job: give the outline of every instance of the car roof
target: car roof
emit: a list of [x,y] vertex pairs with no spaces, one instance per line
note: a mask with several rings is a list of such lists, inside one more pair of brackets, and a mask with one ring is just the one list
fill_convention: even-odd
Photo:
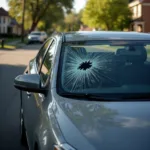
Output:
[[76,41],[80,41],[97,40],[150,40],[150,34],[145,33],[131,32],[122,32],[106,31],[80,31],[76,32],[72,32],[64,33],[64,38],[66,42]]

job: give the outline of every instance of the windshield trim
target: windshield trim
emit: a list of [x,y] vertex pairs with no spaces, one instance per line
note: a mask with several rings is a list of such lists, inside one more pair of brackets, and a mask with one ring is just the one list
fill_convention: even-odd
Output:
[[95,94],[91,93],[59,93],[59,95],[66,98],[77,99],[82,100],[97,101],[123,101],[127,102],[128,101],[150,101],[150,95],[149,93],[145,94],[139,94],[135,93],[129,94],[122,93],[116,94],[112,94],[110,93],[106,95],[107,94],[101,94],[97,93],[99,94],[95,93],[97,94],[93,93]]

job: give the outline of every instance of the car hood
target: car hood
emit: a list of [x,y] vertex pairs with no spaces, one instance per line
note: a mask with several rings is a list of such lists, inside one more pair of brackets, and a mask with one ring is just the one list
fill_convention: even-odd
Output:
[[57,99],[55,104],[54,111],[57,120],[59,124],[61,130],[67,142],[79,150],[87,149],[88,150],[146,150],[150,150],[150,101],[130,102],[95,102],[87,100],[88,101],[79,100],[64,98],[57,96],[55,98]]

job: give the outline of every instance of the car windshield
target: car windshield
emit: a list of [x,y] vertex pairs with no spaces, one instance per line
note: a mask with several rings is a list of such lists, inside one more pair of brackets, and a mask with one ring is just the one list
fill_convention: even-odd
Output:
[[60,58],[59,73],[59,77],[58,81],[60,86],[59,85],[59,90],[64,93],[75,94],[88,94],[132,94],[130,93],[139,94],[150,94],[150,41],[128,41],[112,40],[110,41],[92,41],[76,42],[64,43],[63,46]]
[[41,35],[41,33],[39,32],[33,32],[29,35]]

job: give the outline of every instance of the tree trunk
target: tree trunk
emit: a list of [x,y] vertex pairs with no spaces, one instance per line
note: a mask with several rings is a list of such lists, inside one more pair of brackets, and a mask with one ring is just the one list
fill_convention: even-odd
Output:
[[34,29],[35,31],[36,25],[37,27],[38,22],[33,22],[31,26],[30,31],[31,33]]
[[[34,30],[39,22],[42,18],[46,12],[50,5],[50,1],[48,1],[48,2],[43,10],[42,9],[40,13],[38,13],[38,11],[36,8],[35,13],[36,14],[39,14],[37,15],[36,16],[35,18],[33,15],[32,20],[32,24],[30,30],[30,32]],[[38,2],[38,1],[37,0],[37,2]]]
[[109,31],[110,29],[110,28],[108,23],[105,23],[107,29],[105,29]]
[[23,5],[22,3],[23,8],[22,17],[22,23],[21,36],[21,41],[24,42],[24,23],[25,9],[25,2],[27,1],[23,0]]

